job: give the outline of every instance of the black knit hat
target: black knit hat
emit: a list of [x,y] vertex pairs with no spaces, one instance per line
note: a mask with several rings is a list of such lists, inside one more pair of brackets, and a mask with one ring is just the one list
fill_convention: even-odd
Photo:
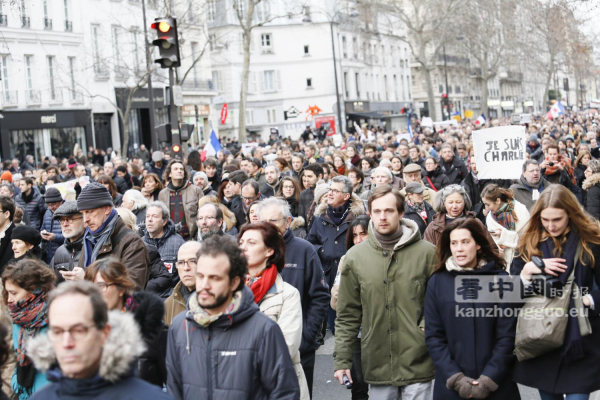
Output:
[[106,206],[114,207],[113,200],[108,190],[103,184],[96,182],[92,182],[84,187],[81,192],[81,193],[77,199],[77,211],[95,209]]
[[44,195],[44,199],[46,204],[51,203],[59,202],[63,201],[63,199],[59,190],[53,187],[51,187],[46,189],[46,191]]
[[39,246],[42,239],[39,231],[31,226],[19,225],[14,228],[12,232],[11,239],[18,239],[23,241],[34,246]]

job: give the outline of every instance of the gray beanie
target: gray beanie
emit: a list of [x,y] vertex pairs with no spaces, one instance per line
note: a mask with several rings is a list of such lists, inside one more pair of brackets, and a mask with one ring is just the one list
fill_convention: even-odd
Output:
[[51,203],[59,202],[63,201],[63,199],[60,192],[57,188],[53,187],[48,187],[50,188],[47,188],[45,193],[44,195],[44,199],[46,204]]
[[314,192],[314,200],[317,206],[320,204],[322,196],[326,194],[328,192],[329,188],[329,184],[326,183],[322,180],[320,180],[315,187]]
[[205,172],[203,172],[199,171],[201,172],[196,172],[193,177],[192,182],[196,179],[195,178],[199,176],[204,178],[205,184],[208,184],[209,182],[208,178]]
[[84,187],[81,192],[81,193],[77,199],[77,209],[78,211],[94,209],[106,206],[114,207],[113,200],[109,192],[103,184],[96,182],[92,182]]
[[68,202],[64,202],[54,213],[52,217],[56,219],[62,217],[66,217],[78,214],[80,214],[77,209],[77,202],[75,201],[66,201]]

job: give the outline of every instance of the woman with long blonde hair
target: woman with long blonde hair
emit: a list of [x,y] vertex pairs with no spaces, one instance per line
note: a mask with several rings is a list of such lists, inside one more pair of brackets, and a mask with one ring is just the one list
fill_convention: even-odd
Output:
[[[575,311],[577,311],[572,298],[569,306],[568,321],[563,343],[561,347],[531,359],[516,363],[514,377],[515,382],[539,389],[542,400],[562,399],[565,393],[567,400],[588,399],[590,393],[600,389],[600,316],[600,290],[593,290],[594,281],[600,285],[600,226],[582,210],[576,196],[562,185],[550,185],[541,194],[532,211],[529,222],[521,234],[518,249],[511,268],[512,275],[519,275],[526,288],[532,288],[532,283],[543,273],[550,278],[558,278],[564,286],[572,272],[577,286],[582,289],[582,303],[588,313],[592,331],[589,335],[582,337]],[[543,272],[532,260],[533,255],[539,257],[543,260]]]

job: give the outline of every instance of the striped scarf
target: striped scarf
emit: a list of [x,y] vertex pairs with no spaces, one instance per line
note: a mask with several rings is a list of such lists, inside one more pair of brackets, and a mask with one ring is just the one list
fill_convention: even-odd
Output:
[[36,288],[28,297],[15,303],[8,305],[10,316],[15,324],[19,326],[19,332],[18,343],[16,351],[17,357],[17,361],[20,366],[27,366],[32,362],[25,352],[25,331],[38,330],[48,324],[47,304],[48,290],[44,290],[40,288]]
[[502,206],[498,211],[492,214],[493,219],[505,228],[511,231],[515,231],[516,227],[515,218],[513,214],[514,206],[514,202],[510,200]]

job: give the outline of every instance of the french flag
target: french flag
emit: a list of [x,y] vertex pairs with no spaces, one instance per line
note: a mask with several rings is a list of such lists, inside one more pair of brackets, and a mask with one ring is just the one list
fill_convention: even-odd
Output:
[[216,156],[217,152],[223,149],[216,134],[212,129],[211,133],[208,141],[203,150],[201,154],[201,161],[205,161],[208,156]]
[[560,101],[557,101],[548,112],[547,115],[547,119],[553,119],[561,115],[563,115],[565,110],[564,107]]
[[474,124],[478,127],[485,125],[486,119],[483,113],[474,121]]

